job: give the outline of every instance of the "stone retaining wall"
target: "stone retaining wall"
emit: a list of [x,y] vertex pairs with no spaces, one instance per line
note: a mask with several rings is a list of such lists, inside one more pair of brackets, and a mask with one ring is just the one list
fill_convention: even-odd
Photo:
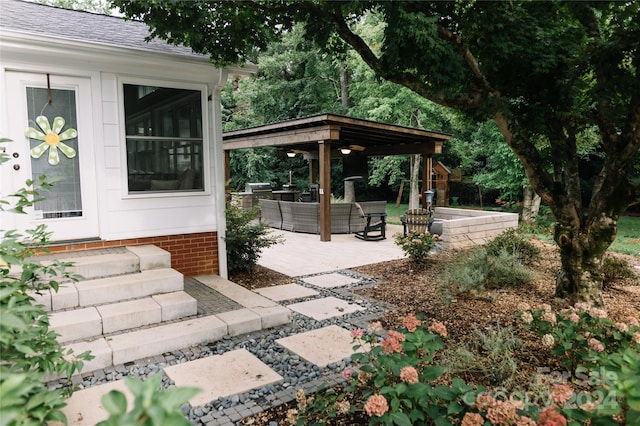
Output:
[[443,249],[464,248],[479,244],[484,244],[507,229],[518,226],[518,214],[490,211],[451,208],[443,207],[435,207],[435,222],[432,231],[437,233],[436,229],[441,227],[441,236]]

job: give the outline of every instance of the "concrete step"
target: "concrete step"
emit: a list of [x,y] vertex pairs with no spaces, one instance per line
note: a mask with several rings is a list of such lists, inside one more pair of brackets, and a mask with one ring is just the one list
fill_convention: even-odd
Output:
[[[54,259],[74,264],[65,270],[80,275],[82,280],[90,281],[101,278],[120,276],[128,274],[135,274],[145,271],[171,268],[171,257],[170,253],[156,246],[150,245],[143,245],[105,249],[87,250],[78,252],[60,253],[53,255],[48,255],[32,258],[44,265],[51,265]],[[73,282],[51,276],[45,280],[56,280],[61,284],[58,292],[47,290],[39,293],[31,292],[32,296],[36,299],[36,303],[43,305],[46,311],[53,311],[72,308],[79,306],[77,288]],[[12,267],[10,275],[17,276],[23,271],[18,267]]]
[[188,347],[205,342],[209,342],[219,340],[227,334],[227,324],[214,315],[212,315],[135,331],[117,335],[107,338],[107,342],[112,351],[112,361],[115,365]]
[[158,323],[197,315],[197,300],[183,291],[177,292],[154,295],[150,297],[109,304],[66,311],[55,312],[50,315],[50,327],[59,334],[58,341],[64,343],[83,339],[94,338],[102,335],[136,328]]
[[[83,340],[63,345],[64,351],[71,348],[74,354],[80,354],[86,351],[90,351],[94,358],[84,363],[80,374],[84,375],[93,371],[177,350],[207,342],[217,341],[227,335],[228,324],[215,315],[187,319],[182,321],[140,329],[107,337],[102,336]],[[45,377],[44,381],[56,380],[63,375],[50,375]]]
[[128,251],[123,253],[98,254],[73,257],[62,259],[66,262],[72,262],[73,266],[69,267],[68,270],[80,275],[86,280],[104,277],[115,276],[140,272],[139,259],[134,253]]
[[[78,299],[78,307],[90,306],[149,296],[160,293],[168,293],[176,291],[182,291],[184,287],[184,278],[182,274],[172,269],[154,269],[134,274],[75,282]],[[53,301],[60,293],[52,294]],[[52,302],[52,306],[57,305]]]

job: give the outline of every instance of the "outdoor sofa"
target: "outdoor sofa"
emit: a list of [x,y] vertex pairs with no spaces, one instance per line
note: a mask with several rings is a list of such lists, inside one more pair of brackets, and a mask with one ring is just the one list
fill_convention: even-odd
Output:
[[[296,232],[320,234],[320,208],[319,203],[299,202],[259,199],[261,221],[271,227]],[[386,201],[370,201],[355,203],[331,203],[331,233],[334,234],[363,232],[367,222],[363,214],[375,212],[384,214]]]

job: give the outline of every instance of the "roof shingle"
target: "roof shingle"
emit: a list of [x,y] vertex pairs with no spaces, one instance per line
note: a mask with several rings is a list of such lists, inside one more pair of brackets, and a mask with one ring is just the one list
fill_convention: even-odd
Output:
[[159,39],[153,39],[148,42],[144,40],[150,33],[148,27],[143,22],[135,21],[128,21],[122,18],[82,11],[66,9],[20,0],[0,0],[0,30],[8,29],[21,32],[85,42],[121,47],[131,49],[186,56],[194,58],[205,58],[205,56],[195,53],[188,47],[171,45]]

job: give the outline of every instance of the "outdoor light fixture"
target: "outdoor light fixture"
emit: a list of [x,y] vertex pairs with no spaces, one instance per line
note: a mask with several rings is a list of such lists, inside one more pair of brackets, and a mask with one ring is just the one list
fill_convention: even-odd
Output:
[[349,147],[342,147],[341,146],[340,151],[343,155],[347,155],[351,153],[351,148]]
[[288,157],[290,158],[294,158],[296,156],[296,152],[292,151],[288,151],[287,154]]
[[425,200],[428,205],[431,206],[434,198],[434,191],[430,190],[426,191],[424,193]]

